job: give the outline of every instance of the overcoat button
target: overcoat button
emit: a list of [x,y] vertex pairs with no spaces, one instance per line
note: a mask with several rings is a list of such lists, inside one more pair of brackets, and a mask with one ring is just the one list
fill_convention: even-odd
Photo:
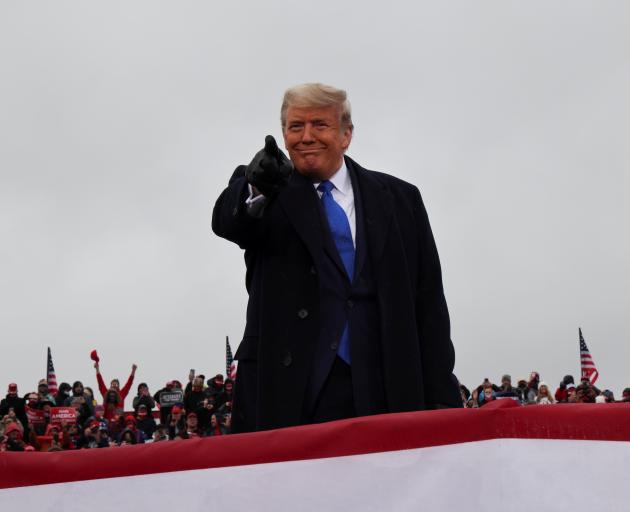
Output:
[[330,346],[331,350],[337,350],[338,346],[338,343],[336,342],[332,342]]
[[283,365],[286,367],[290,366],[292,363],[292,357],[290,353],[288,352],[283,359]]
[[300,319],[305,319],[308,315],[308,311],[305,309],[300,309],[297,314]]
[[235,207],[232,212],[233,214],[233,216],[237,216],[238,214],[238,207]]

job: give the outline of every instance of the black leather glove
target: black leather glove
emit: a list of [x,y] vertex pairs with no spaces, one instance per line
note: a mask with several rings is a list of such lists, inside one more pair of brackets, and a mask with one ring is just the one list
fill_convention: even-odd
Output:
[[267,135],[265,138],[265,147],[256,154],[246,169],[245,174],[248,182],[266,197],[270,197],[286,184],[293,170],[293,164],[279,148],[273,136]]

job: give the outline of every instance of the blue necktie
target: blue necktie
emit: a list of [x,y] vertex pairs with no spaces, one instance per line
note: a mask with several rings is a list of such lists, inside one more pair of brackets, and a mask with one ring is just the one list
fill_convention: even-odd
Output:
[[[321,201],[326,215],[332,236],[334,242],[346,271],[351,283],[354,275],[355,251],[349,221],[343,209],[334,199],[331,192],[334,186],[330,181],[324,181],[318,185],[317,190],[322,193]],[[350,351],[348,325],[347,322],[340,340],[337,353],[346,363],[350,364]]]

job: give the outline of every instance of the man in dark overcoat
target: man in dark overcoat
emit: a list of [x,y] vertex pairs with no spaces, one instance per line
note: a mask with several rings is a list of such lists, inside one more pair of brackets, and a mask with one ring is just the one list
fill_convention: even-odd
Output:
[[238,166],[214,207],[212,226],[216,234],[239,245],[245,251],[246,285],[249,296],[244,336],[235,356],[238,362],[232,422],[233,432],[247,432],[375,414],[462,406],[457,381],[453,374],[454,353],[437,249],[418,188],[388,174],[366,170],[345,154],[353,135],[350,107],[345,91],[321,84],[302,84],[286,91],[281,110],[282,131],[290,162],[270,137],[248,166]]

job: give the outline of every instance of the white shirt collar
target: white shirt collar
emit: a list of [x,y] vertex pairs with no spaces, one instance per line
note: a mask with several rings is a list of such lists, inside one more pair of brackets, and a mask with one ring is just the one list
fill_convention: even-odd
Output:
[[[344,159],[341,166],[331,177],[328,181],[330,181],[338,191],[345,195],[349,192],[352,188],[351,180]],[[314,182],[313,184],[315,188],[322,182]]]

